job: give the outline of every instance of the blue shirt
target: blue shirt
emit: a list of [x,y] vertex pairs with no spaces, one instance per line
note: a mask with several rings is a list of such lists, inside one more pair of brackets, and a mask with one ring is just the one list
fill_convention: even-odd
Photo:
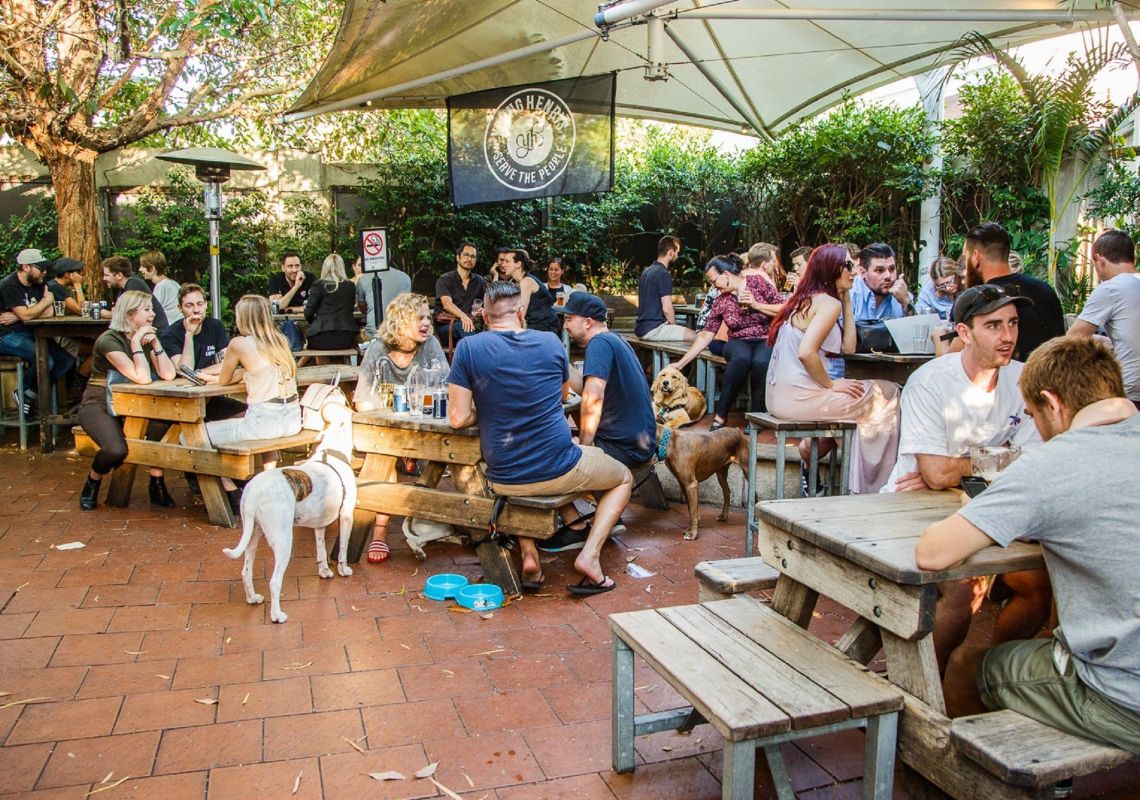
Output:
[[609,332],[595,335],[586,346],[583,378],[596,377],[606,381],[602,414],[595,436],[595,443],[626,466],[636,467],[652,459],[656,441],[656,424],[645,375],[631,346],[619,335]]
[[461,339],[455,350],[449,381],[472,392],[477,411],[483,458],[487,465],[486,476],[493,483],[512,484],[536,483],[560,477],[576,466],[582,451],[574,442],[561,404],[562,388],[569,376],[568,361],[559,339],[552,333],[529,330],[487,331]]
[[892,319],[904,317],[906,313],[902,306],[896,298],[888,294],[881,304],[876,305],[876,295],[869,289],[861,275],[854,279],[851,295],[854,315],[857,321]]
[[666,323],[661,298],[672,295],[673,284],[671,276],[666,267],[659,261],[656,261],[644,270],[639,279],[639,297],[638,314],[635,325],[634,334],[640,337]]
[[921,288],[917,302],[917,314],[936,313],[943,320],[948,320],[955,300],[956,296],[946,296],[938,293],[932,281],[928,282]]

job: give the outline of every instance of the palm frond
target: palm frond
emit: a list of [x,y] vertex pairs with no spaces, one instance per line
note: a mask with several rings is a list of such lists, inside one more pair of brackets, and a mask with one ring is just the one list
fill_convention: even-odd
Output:
[[1040,96],[1040,76],[1031,75],[1021,60],[998,47],[985,35],[975,31],[967,33],[952,45],[953,60],[961,62],[976,58],[991,58],[1011,74],[1031,104],[1038,104]]
[[1087,156],[1092,157],[1111,145],[1119,130],[1140,106],[1140,91],[1136,91],[1126,99],[1094,129],[1090,131],[1078,141],[1079,152]]

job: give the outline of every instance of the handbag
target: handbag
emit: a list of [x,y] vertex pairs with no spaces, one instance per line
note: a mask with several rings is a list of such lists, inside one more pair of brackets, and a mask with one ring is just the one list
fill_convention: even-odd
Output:
[[325,421],[321,412],[325,404],[329,402],[336,402],[347,406],[347,399],[334,380],[334,384],[312,384],[307,387],[300,401],[302,416],[302,430],[323,431],[325,428]]
[[885,323],[881,319],[871,321],[856,321],[857,340],[856,347],[856,353],[899,353],[896,344]]

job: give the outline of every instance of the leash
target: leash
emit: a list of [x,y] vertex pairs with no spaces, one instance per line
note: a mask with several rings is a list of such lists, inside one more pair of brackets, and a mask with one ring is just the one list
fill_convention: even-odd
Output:
[[667,406],[662,406],[656,417],[656,421],[660,424],[664,425],[666,420],[665,415],[678,410],[682,410],[686,407],[684,403]]
[[488,524],[489,540],[498,544],[505,550],[510,550],[514,548],[516,544],[516,538],[511,535],[499,532],[497,528],[497,521],[507,503],[507,497],[502,495],[496,495],[492,508],[490,519]]

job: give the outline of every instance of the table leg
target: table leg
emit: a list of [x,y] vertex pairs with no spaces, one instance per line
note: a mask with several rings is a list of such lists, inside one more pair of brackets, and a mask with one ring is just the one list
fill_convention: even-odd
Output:
[[[358,477],[358,484],[366,482],[396,482],[396,457],[367,452]],[[357,508],[354,513],[352,530],[349,542],[348,559],[350,563],[358,563],[366,543],[370,539],[376,516],[374,512]]]
[[918,698],[940,713],[945,713],[945,705],[940,675],[935,654],[932,634],[928,633],[914,641],[908,641],[882,628],[881,633],[887,666],[887,673],[891,682]]
[[863,779],[863,800],[891,800],[893,786],[893,769],[897,739],[897,732],[899,713],[894,713],[871,716],[867,721]]
[[[136,471],[136,465],[129,463],[123,463],[113,471],[110,480],[106,500],[107,505],[118,507],[128,507]],[[145,418],[129,417],[124,421],[123,433],[129,447],[131,441],[144,439],[149,421]]]
[[[216,526],[231,528],[235,527],[236,520],[230,508],[228,499],[222,487],[220,477],[200,474],[198,480],[204,502],[210,522]],[[187,446],[197,448],[212,449],[203,421],[196,424],[183,424],[181,434]]]
[[612,634],[612,699],[611,722],[612,768],[617,773],[633,772],[635,766],[634,736],[635,730],[634,689],[634,665],[633,650],[616,634]]
[[52,387],[48,365],[49,355],[49,338],[37,328],[34,335],[37,389],[39,395],[38,406],[39,427],[42,452],[47,453],[54,452],[54,430],[47,422],[51,414],[51,397]]
[[[485,539],[476,543],[476,553],[485,577],[488,582],[499,585],[507,596],[520,596],[522,592],[521,578],[514,565],[512,551],[489,539]],[[485,476],[478,467],[458,466],[452,468],[452,480],[458,490],[470,495],[490,497],[493,493]]]
[[749,460],[747,470],[747,485],[744,499],[746,511],[745,550],[744,557],[753,557],[756,492],[757,427],[749,423],[748,427],[749,441]]
[[773,609],[802,628],[807,629],[819,596],[817,592],[787,576],[782,574],[778,579],[774,593],[772,604]]

